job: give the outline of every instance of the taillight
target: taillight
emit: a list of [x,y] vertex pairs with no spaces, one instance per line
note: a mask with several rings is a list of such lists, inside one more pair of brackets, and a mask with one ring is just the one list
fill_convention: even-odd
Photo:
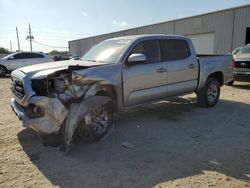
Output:
[[233,58],[232,62],[232,66],[235,67],[235,60]]

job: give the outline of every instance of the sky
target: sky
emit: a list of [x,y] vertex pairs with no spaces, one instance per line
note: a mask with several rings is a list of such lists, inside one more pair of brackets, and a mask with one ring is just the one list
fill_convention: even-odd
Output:
[[16,27],[18,28],[20,41],[20,48],[24,51],[30,51],[29,41],[25,39],[28,34],[29,23],[31,26],[31,30],[34,37],[33,46],[33,51],[38,51],[49,52],[53,50],[65,51],[68,46],[68,41],[112,32],[165,21],[206,13],[238,6],[250,4],[250,0],[161,0],[75,0],[0,0],[0,47],[4,47],[10,50],[10,42],[11,40],[13,52],[18,49],[16,33]]

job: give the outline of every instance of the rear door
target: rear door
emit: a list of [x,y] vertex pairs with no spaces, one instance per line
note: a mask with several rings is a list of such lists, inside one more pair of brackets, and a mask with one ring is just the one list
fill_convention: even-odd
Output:
[[198,76],[198,63],[196,57],[196,56],[191,54],[191,50],[188,43],[185,39],[165,39],[161,40],[162,55],[163,60],[167,65],[167,83],[168,97],[169,97],[185,93],[194,91],[195,90],[197,86]]
[[46,62],[48,62],[48,61],[43,54],[37,53],[32,53],[31,55],[30,53],[30,58],[32,58],[31,64],[38,64]]
[[166,77],[167,64],[161,62],[161,53],[159,40],[146,40],[137,44],[134,49],[130,52],[128,56],[134,53],[144,54],[148,61],[142,64],[130,65],[128,66],[124,64],[123,71],[123,81],[124,103],[125,106],[129,106],[138,104],[159,99],[167,96]]

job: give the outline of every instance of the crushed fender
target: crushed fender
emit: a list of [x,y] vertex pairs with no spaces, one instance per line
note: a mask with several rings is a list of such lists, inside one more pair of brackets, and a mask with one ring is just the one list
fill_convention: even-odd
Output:
[[[65,152],[68,153],[72,139],[74,133],[76,129],[80,122],[85,122],[81,120],[83,120],[87,114],[103,105],[107,104],[107,103],[112,100],[109,97],[105,96],[93,96],[86,99],[85,99],[80,103],[74,103],[70,104],[68,108],[69,112],[64,126],[65,128],[64,132]],[[79,125],[82,126],[86,126],[84,125]]]

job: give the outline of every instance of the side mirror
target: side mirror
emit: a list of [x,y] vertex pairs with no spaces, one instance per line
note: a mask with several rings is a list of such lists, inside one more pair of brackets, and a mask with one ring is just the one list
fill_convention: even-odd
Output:
[[7,59],[9,60],[13,60],[15,58],[12,56]]
[[129,57],[127,63],[126,61],[126,65],[131,65],[145,63],[146,61],[146,56],[143,54],[138,54],[134,53],[136,54],[131,54]]

